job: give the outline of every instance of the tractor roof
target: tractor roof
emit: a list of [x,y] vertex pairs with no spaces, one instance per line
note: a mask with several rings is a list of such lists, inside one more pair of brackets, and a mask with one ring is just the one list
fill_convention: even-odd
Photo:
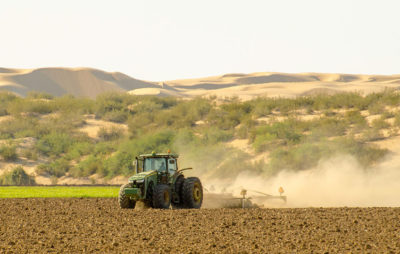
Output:
[[138,158],[178,158],[179,156],[178,154],[166,153],[154,153],[150,154],[143,154],[138,156]]

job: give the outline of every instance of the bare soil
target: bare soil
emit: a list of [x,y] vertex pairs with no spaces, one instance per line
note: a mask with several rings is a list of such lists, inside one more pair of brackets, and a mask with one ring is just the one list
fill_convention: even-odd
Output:
[[189,210],[162,210],[146,209],[124,210],[119,208],[116,199],[94,199],[0,199],[0,253],[43,253],[47,252],[64,253],[237,253],[343,253],[347,252],[366,253],[400,253],[400,208],[340,208],[270,209],[211,209]]

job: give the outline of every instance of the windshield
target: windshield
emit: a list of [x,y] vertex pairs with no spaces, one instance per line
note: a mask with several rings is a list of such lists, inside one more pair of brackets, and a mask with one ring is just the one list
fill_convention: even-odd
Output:
[[164,158],[146,158],[144,161],[144,171],[157,170],[161,172],[166,171],[166,159]]

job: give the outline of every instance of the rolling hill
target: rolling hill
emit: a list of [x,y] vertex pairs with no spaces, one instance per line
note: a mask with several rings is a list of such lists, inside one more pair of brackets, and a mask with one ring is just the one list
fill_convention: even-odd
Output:
[[210,77],[159,82],[144,81],[136,79],[119,72],[110,72],[89,68],[50,68],[28,69],[16,69],[0,68],[0,89],[11,91],[21,96],[25,96],[31,91],[44,92],[56,96],[70,94],[80,97],[95,97],[99,94],[110,91],[130,92],[130,94],[187,97],[216,95],[220,97],[231,96],[237,96],[245,100],[258,96],[276,96],[292,98],[301,95],[308,95],[318,93],[326,93],[331,94],[346,91],[359,91],[366,94],[380,91],[385,88],[398,88],[400,84],[400,75],[362,75],[315,73],[301,73],[297,74],[262,72],[247,74],[236,73]]

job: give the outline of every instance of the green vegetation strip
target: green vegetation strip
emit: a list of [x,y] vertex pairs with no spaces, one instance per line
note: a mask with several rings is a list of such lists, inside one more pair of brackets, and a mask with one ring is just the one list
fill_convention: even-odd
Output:
[[97,187],[79,187],[57,186],[46,187],[46,186],[20,187],[8,186],[10,187],[0,187],[0,198],[78,198],[82,197],[89,198],[104,198],[117,197],[118,195],[119,187],[103,187],[105,186]]

